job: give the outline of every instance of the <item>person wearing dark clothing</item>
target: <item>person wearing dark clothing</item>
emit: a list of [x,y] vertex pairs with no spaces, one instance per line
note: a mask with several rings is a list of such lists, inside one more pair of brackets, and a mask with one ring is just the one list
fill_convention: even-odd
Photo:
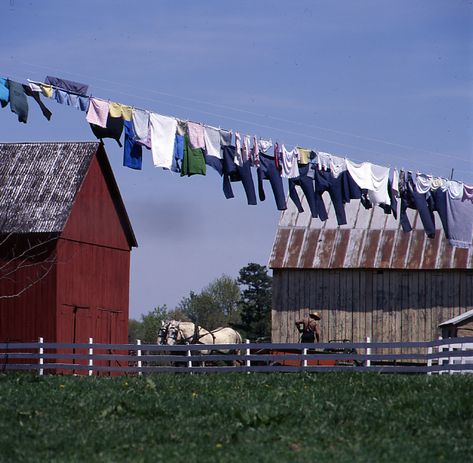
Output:
[[300,320],[296,321],[295,324],[297,329],[301,334],[300,343],[314,343],[315,341],[320,342],[320,332],[319,325],[316,321],[320,320],[320,316],[319,312],[310,312],[309,315]]

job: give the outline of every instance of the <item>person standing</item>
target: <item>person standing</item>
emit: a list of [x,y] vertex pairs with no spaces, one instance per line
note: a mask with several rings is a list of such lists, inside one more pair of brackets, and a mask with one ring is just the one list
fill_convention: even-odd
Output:
[[318,321],[321,319],[319,312],[311,312],[302,319],[295,322],[296,328],[301,334],[300,343],[314,343],[315,341],[320,342],[320,330]]

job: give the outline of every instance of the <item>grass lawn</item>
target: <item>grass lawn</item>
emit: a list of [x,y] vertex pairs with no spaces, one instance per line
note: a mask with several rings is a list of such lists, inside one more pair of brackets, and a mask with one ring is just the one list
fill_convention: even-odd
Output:
[[223,374],[206,375],[168,374],[145,377],[100,378],[47,376],[39,377],[28,374],[0,375],[0,462],[42,461],[81,462],[221,462],[462,462],[473,461],[473,376],[394,376],[359,373],[326,373],[320,374]]

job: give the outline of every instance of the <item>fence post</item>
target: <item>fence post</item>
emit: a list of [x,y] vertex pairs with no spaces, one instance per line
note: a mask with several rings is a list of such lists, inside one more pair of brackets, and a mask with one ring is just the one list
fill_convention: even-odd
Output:
[[44,340],[43,337],[39,337],[39,366],[40,364],[39,374],[41,377],[44,373],[44,369],[42,367],[44,363],[44,359],[43,356],[44,352],[43,343]]
[[[454,363],[454,357],[452,356],[450,356],[448,362],[449,365],[453,365]],[[453,352],[454,349],[452,345],[450,343],[448,349],[449,353]],[[449,373],[451,376],[454,372],[454,370],[450,369],[449,368]]]
[[[438,347],[438,351],[439,355],[438,360],[438,364],[439,366],[443,366],[443,363],[444,359],[440,357],[440,354],[444,351],[444,347],[445,346],[441,345],[439,346]],[[438,374],[441,375],[443,374],[443,370],[439,370]],[[444,339],[440,335],[438,339],[440,340]]]
[[[188,367],[191,368],[193,367],[191,358],[192,354],[191,350],[187,350],[187,356],[189,360],[188,361]],[[188,345],[189,345],[189,343],[185,343]]]
[[[89,347],[88,351],[89,357],[88,364],[89,368],[88,372],[88,376],[92,376],[93,374],[93,358],[90,356],[93,356],[93,348],[91,347]],[[92,345],[93,343],[93,338],[90,337],[89,340],[89,345]]]
[[[427,361],[427,367],[432,367],[432,359],[430,356]],[[428,354],[432,354],[433,352],[433,347],[429,347],[428,350]],[[427,374],[427,375],[431,376],[432,375],[432,371],[428,371]]]
[[[366,355],[369,356],[371,355],[371,347],[367,347],[366,350]],[[371,361],[368,357],[366,360],[366,366],[369,367],[371,366]],[[366,337],[366,343],[371,343],[371,341],[370,337]]]
[[[142,369],[142,361],[140,360],[142,353],[141,349],[139,347],[137,350],[137,354],[138,360],[137,364],[139,371],[138,370],[138,375],[141,376],[142,374],[141,367]],[[139,339],[136,340],[137,346],[141,346],[141,340]]]
[[[247,359],[245,363],[247,368],[250,369],[251,367],[251,360],[249,359]],[[248,348],[246,348],[245,353],[247,356],[251,355],[251,350]],[[248,344],[250,344],[250,340],[249,339],[245,339],[245,343]],[[250,371],[246,372],[249,373],[249,372]]]

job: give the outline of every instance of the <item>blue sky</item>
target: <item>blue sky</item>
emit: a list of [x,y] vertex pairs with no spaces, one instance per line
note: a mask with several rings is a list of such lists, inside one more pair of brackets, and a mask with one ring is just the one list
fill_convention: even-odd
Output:
[[[274,1],[81,1],[77,2],[0,0],[2,27],[0,45],[0,75],[22,82],[53,75],[90,84],[90,94],[166,114],[273,139],[290,146],[300,145],[364,161],[446,176],[454,169],[454,178],[473,184],[473,1],[446,0]],[[266,202],[247,207],[243,190],[237,184],[234,199],[226,201],[221,190],[221,179],[211,170],[206,177],[183,179],[153,167],[150,154],[146,150],[143,171],[137,172],[122,167],[122,153],[114,141],[106,141],[106,147],[140,245],[132,254],[130,313],[135,318],[162,303],[172,308],[191,290],[198,290],[223,273],[236,277],[238,269],[250,262],[267,263],[279,216],[268,188]],[[49,123],[32,104],[28,124],[20,124],[8,108],[0,111],[0,141],[65,140],[89,140],[94,138],[82,112],[45,100],[54,115]]]

